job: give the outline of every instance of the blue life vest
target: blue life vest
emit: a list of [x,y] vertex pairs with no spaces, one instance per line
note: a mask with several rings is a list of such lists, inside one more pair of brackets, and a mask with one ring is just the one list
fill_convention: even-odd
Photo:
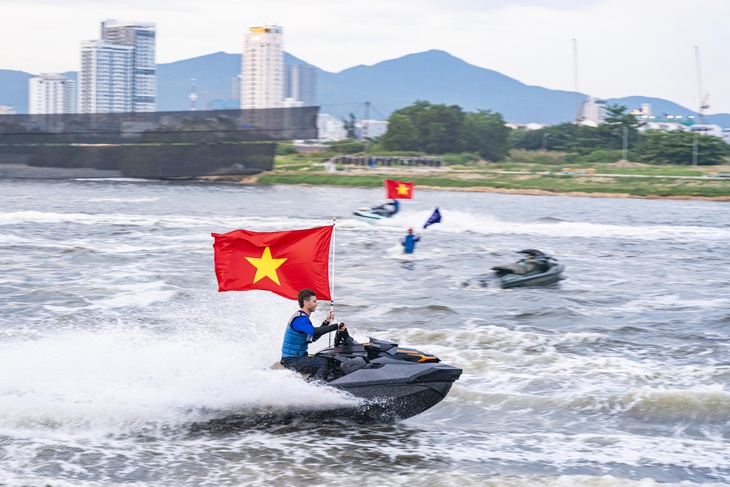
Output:
[[416,241],[417,243],[419,239],[420,238],[415,235],[410,234],[412,235],[406,235],[404,238],[403,244],[404,248],[404,252],[409,254],[414,252]]
[[312,336],[305,333],[299,332],[292,328],[292,324],[295,319],[301,316],[308,316],[303,311],[299,310],[292,315],[288,322],[283,341],[282,348],[282,358],[300,357],[307,355],[308,345],[312,340]]

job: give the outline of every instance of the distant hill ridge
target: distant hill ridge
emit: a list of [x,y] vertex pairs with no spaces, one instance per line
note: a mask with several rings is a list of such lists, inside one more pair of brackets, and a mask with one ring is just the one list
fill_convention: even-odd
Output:
[[[466,111],[487,110],[501,113],[507,122],[555,124],[572,121],[576,110],[574,92],[531,86],[492,70],[472,65],[441,50],[431,50],[384,61],[370,66],[358,65],[335,74],[318,68],[318,98],[321,112],[347,118],[351,112],[359,119],[364,118],[365,102],[369,102],[371,119],[386,119],[393,111],[423,100],[438,104],[457,105]],[[165,64],[158,64],[158,111],[174,111],[191,109],[189,97],[193,80],[198,97],[196,109],[235,107],[234,80],[240,73],[241,55],[219,52]],[[33,75],[19,71],[0,70],[0,105],[14,105],[20,113],[28,113],[28,79]],[[623,105],[632,110],[640,107],[642,103],[649,103],[655,116],[665,113],[687,116],[697,113],[668,100],[643,96],[605,99],[607,103]],[[730,114],[706,115],[706,122],[730,128]],[[285,64],[293,64],[305,62],[285,52]],[[75,72],[63,73],[75,77]],[[583,100],[588,96],[580,93]]]

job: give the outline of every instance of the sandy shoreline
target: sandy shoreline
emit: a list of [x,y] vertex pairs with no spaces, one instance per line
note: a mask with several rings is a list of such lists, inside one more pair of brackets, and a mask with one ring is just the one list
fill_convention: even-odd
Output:
[[580,197],[603,198],[625,198],[648,199],[687,200],[730,201],[730,196],[722,197],[679,196],[660,196],[656,195],[640,196],[622,193],[599,193],[569,192],[561,193],[532,189],[523,189],[519,190],[515,189],[490,188],[484,187],[462,188],[447,188],[424,186],[419,186],[419,189],[433,189],[454,191],[483,192],[511,194],[536,195],[547,196],[567,196]]
[[[615,193],[554,192],[535,189],[514,189],[494,188],[481,186],[469,187],[443,187],[423,185],[419,185],[419,189],[432,190],[496,193],[547,196],[564,196],[602,198],[624,198],[682,200],[702,200],[726,202],[730,201],[730,196],[714,197],[686,196],[659,196],[655,195],[643,196]],[[0,179],[80,179],[103,178],[122,178],[120,171],[101,170],[85,168],[63,168],[33,167],[22,164],[0,164]],[[195,178],[196,181],[225,182],[254,185],[259,184],[258,179],[264,172],[247,177],[223,176],[210,176]],[[413,171],[395,172],[388,171],[390,176],[403,177],[419,175]],[[318,186],[328,186],[303,183],[297,183],[292,185]],[[335,185],[335,187],[353,187]]]
[[[536,189],[514,189],[494,188],[481,186],[473,187],[443,187],[423,185],[419,185],[418,189],[469,192],[480,192],[510,194],[532,195],[545,196],[564,196],[579,197],[602,198],[625,198],[646,199],[669,200],[700,200],[726,202],[730,202],[730,196],[713,197],[691,196],[660,196],[656,195],[640,196],[623,193],[596,193],[574,192],[554,192]],[[241,184],[258,184],[258,177],[262,174],[258,174],[235,180],[229,177],[207,177],[202,180],[237,182]],[[293,185],[347,187],[354,187],[352,186],[326,185],[320,185],[304,183],[291,184]],[[400,176],[407,176],[405,173]]]

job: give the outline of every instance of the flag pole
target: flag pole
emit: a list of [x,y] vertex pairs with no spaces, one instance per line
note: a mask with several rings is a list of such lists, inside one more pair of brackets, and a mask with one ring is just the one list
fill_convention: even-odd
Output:
[[[333,217],[332,245],[332,266],[330,284],[330,310],[333,311],[333,321],[335,320],[334,315],[334,282],[335,260],[336,244],[335,246],[336,234],[336,218]],[[332,335],[328,333],[329,346],[332,346]]]
[[332,256],[332,268],[330,284],[331,308],[334,311],[334,279],[335,269],[336,237],[336,218],[333,218],[333,230],[332,234],[333,236],[332,249],[333,247]]

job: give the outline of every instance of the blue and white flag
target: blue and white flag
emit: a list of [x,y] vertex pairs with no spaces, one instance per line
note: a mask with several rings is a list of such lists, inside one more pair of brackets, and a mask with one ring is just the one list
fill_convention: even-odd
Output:
[[439,211],[438,207],[437,207],[422,228],[426,229],[429,225],[440,222],[441,220],[441,215]]

